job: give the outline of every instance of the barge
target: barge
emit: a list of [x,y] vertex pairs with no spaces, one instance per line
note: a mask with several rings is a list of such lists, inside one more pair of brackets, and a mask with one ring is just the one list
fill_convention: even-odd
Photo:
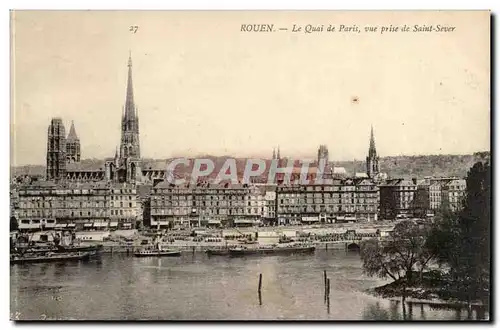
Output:
[[136,257],[177,257],[181,256],[181,251],[177,250],[172,250],[152,249],[144,249],[134,253],[135,258]]
[[78,261],[81,260],[88,260],[90,256],[90,252],[76,252],[60,253],[48,252],[44,254],[39,254],[15,255],[11,255],[10,259],[10,263],[13,264],[38,263],[49,262]]
[[226,256],[230,255],[229,249],[209,249],[204,252],[209,256]]
[[282,246],[278,245],[254,247],[250,248],[246,247],[241,247],[229,249],[229,255],[232,256],[262,255],[280,255],[303,254],[307,254],[314,253],[316,247],[312,246],[307,246],[300,244],[296,245],[286,245]]

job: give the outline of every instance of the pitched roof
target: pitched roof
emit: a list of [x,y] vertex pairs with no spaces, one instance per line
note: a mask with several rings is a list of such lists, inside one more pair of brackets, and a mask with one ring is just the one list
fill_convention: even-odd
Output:
[[97,160],[93,159],[91,160],[84,160],[80,162],[70,163],[66,165],[66,172],[79,172],[100,171],[104,171],[105,165],[104,161],[102,160]]
[[142,164],[141,169],[144,170],[166,170],[167,168],[167,161],[165,160],[143,160],[141,166]]

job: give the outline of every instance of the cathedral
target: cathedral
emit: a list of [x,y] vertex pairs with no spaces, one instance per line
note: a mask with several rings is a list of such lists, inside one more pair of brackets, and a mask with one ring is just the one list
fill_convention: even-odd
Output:
[[68,136],[65,135],[65,128],[61,118],[53,118],[48,129],[47,150],[47,163],[46,176],[47,180],[77,182],[99,181],[137,183],[148,183],[165,178],[166,162],[148,162],[141,160],[138,110],[134,100],[132,72],[132,59],[129,55],[128,64],[128,72],[125,104],[122,109],[121,124],[121,134],[119,148],[116,149],[115,156],[103,160],[81,160],[80,140],[76,133],[74,122],[72,122]]
[[141,165],[140,152],[139,129],[139,120],[136,106],[134,100],[132,77],[132,60],[129,56],[128,67],[128,78],[125,105],[122,112],[121,125],[121,137],[119,153],[116,151],[114,159],[106,159],[105,164],[105,179],[109,181],[122,182],[136,182],[141,180]]

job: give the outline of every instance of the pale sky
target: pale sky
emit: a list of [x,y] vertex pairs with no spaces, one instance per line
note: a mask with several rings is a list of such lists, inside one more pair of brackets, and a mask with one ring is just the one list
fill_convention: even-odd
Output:
[[[72,119],[81,142],[82,158],[103,158],[113,156],[120,139],[120,118],[125,99],[128,53],[132,52],[134,95],[140,118],[141,155],[145,158],[166,158],[174,156],[195,156],[199,154],[270,157],[274,146],[280,145],[282,156],[315,158],[319,144],[327,144],[331,160],[365,159],[368,149],[370,125],[374,126],[377,149],[381,156],[425,154],[458,154],[489,150],[490,130],[490,12],[171,12],[125,11],[17,12],[12,15],[12,165],[45,164],[47,129],[52,117],[61,116],[68,132]],[[364,25],[390,25],[419,24],[456,26],[455,32],[364,33]],[[362,33],[325,32],[308,34],[291,32],[293,24],[304,25],[358,25]],[[273,24],[290,30],[267,33],[240,32],[241,24]],[[128,32],[131,25],[140,26],[136,34]]]

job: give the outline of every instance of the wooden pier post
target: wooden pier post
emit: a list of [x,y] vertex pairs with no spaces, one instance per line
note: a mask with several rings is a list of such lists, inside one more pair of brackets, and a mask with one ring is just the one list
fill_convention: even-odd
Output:
[[327,279],[327,274],[325,269],[323,274],[324,276],[323,275],[324,278],[324,286],[326,289]]
[[330,280],[331,279],[327,278],[327,285],[326,289],[327,293],[327,297],[329,300],[330,292]]
[[326,251],[328,251],[328,243],[326,243]]
[[258,290],[259,294],[261,293],[262,283],[262,274],[259,274],[259,279]]

